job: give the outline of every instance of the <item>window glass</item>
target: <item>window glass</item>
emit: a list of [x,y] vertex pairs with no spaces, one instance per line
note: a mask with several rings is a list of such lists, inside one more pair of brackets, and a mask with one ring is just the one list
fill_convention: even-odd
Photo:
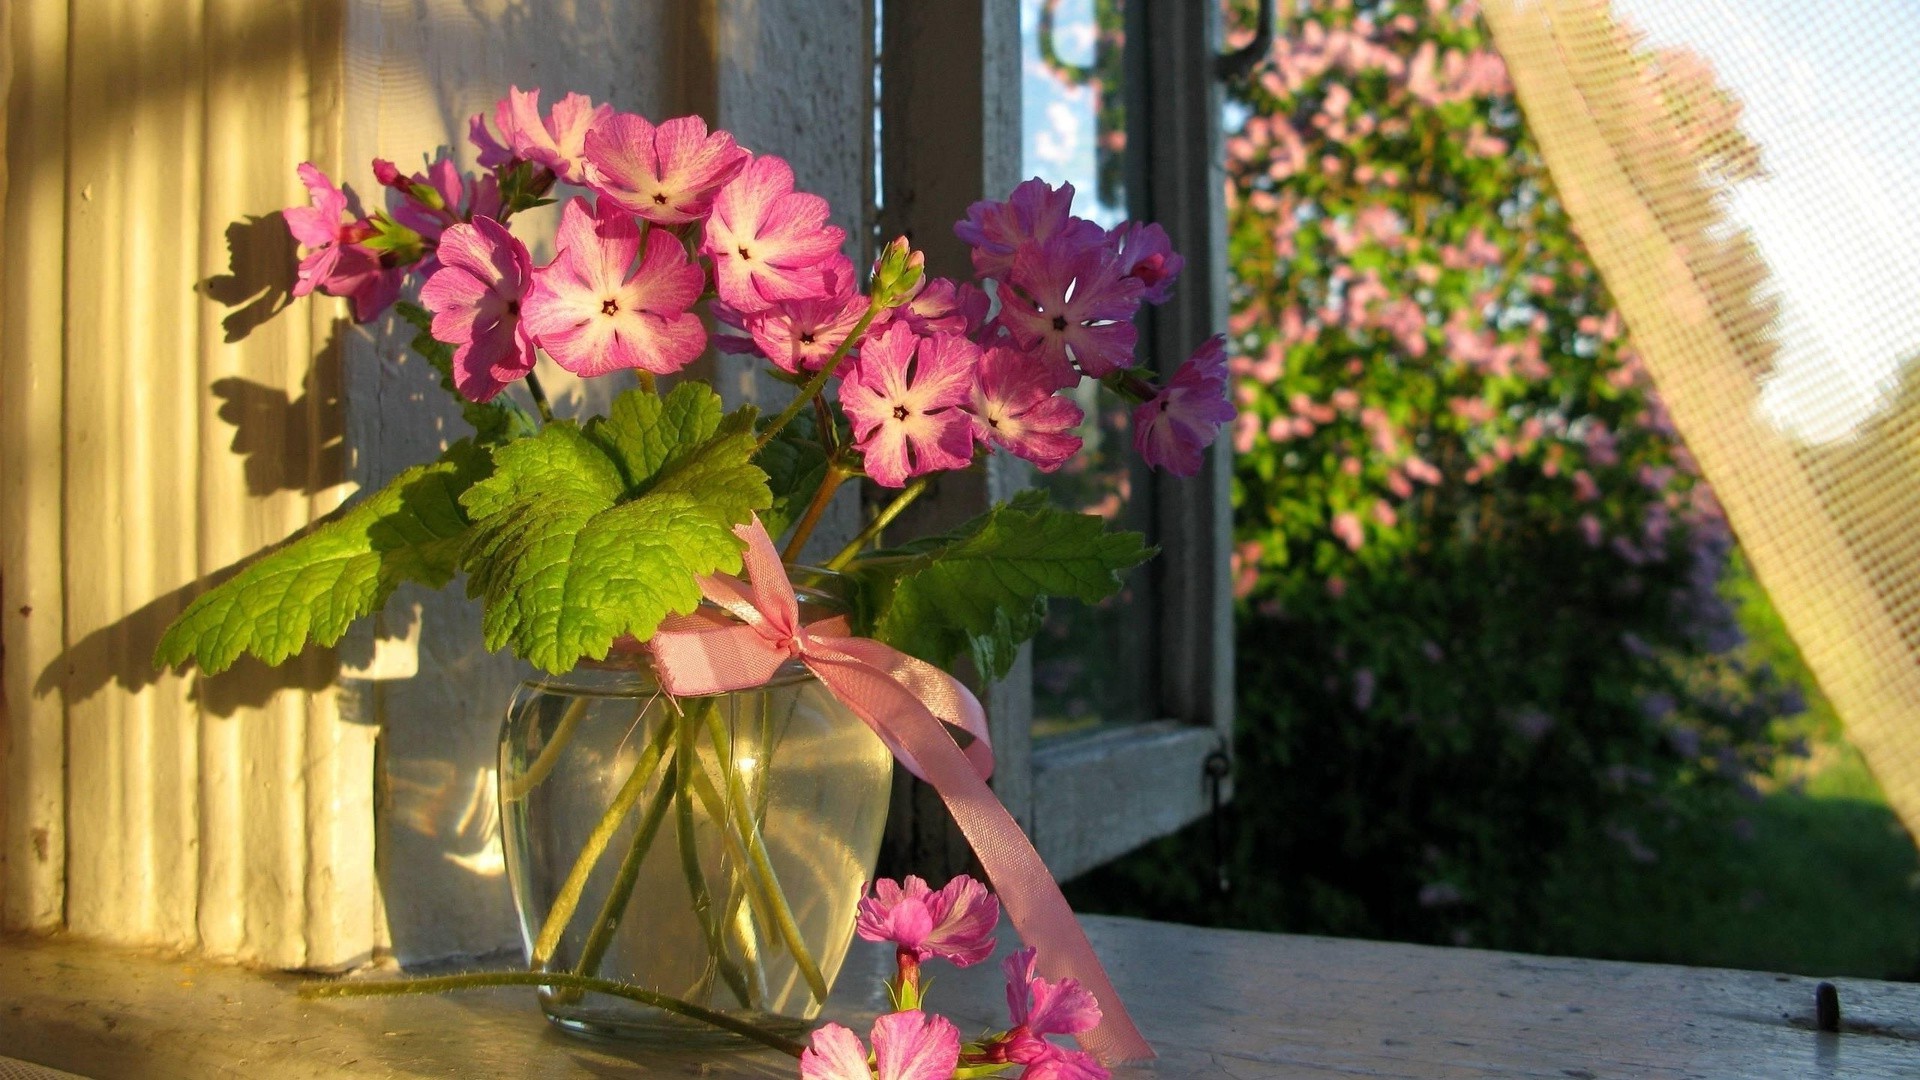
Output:
[[[1127,218],[1139,185],[1130,181],[1128,110],[1129,82],[1126,0],[1022,0],[1023,132],[1022,175],[1074,185],[1074,211],[1109,228]],[[1055,603],[1035,644],[1034,731],[1036,738],[1148,719],[1156,699],[1148,650],[1152,626],[1148,569],[1136,569],[1123,592],[1094,608],[1071,600]],[[1036,481],[1062,506],[1108,517],[1123,527],[1143,530],[1150,517],[1146,477],[1131,449],[1130,417],[1124,404],[1086,379],[1076,393],[1087,419],[1080,432],[1085,444],[1082,454]]]

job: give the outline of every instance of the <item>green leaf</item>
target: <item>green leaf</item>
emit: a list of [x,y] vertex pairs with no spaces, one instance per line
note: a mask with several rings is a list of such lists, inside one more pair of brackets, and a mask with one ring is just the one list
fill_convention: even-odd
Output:
[[206,675],[224,671],[244,651],[269,664],[277,664],[300,651],[310,640],[326,647],[335,644],[354,620],[379,609],[401,581],[415,581],[437,589],[452,579],[469,526],[458,497],[487,474],[492,464],[486,450],[462,439],[433,463],[406,470],[380,491],[357,502],[306,535],[260,557],[231,578],[198,597],[167,630],[156,649],[155,666],[172,666],[192,658]]
[[928,539],[855,565],[861,601],[856,614],[870,635],[908,654],[944,666],[968,649],[984,678],[1004,677],[1020,645],[1040,629],[1049,597],[1068,597],[1091,603],[1109,597],[1122,586],[1121,574],[1154,554],[1137,532],[1108,532],[1101,517],[1051,509],[1040,492],[1027,492],[967,523],[950,536]]
[[535,665],[558,674],[585,657],[604,658],[615,640],[627,634],[645,641],[668,614],[690,612],[699,602],[698,575],[739,571],[741,544],[731,529],[771,503],[765,473],[753,464],[752,413],[722,416],[717,395],[703,384],[683,383],[664,399],[646,391],[632,390],[616,401],[608,417],[583,429],[563,420],[497,450],[495,475],[470,489],[462,500],[475,525],[461,563],[469,574],[469,592],[484,600],[483,630],[488,648],[508,646]]
[[459,393],[453,379],[452,363],[455,347],[437,339],[431,334],[432,314],[420,305],[407,301],[395,304],[395,311],[417,330],[409,346],[432,365],[440,377],[440,384],[447,393],[461,404],[463,418],[475,429],[477,442],[487,445],[495,445],[534,433],[538,429],[533,419],[504,395],[485,403],[472,402]]
[[820,443],[795,433],[800,424],[792,424],[762,450],[757,462],[768,473],[773,502],[760,516],[770,535],[778,541],[805,510],[827,474],[828,455]]

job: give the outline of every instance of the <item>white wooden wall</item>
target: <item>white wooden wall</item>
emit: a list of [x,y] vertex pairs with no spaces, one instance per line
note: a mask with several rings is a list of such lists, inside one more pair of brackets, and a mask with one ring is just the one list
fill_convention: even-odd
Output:
[[[210,577],[425,455],[451,430],[452,415],[390,326],[353,327],[339,303],[314,297],[255,321],[284,300],[292,264],[275,211],[305,200],[292,168],[310,158],[363,194],[375,191],[367,161],[378,153],[410,166],[424,149],[461,142],[467,115],[488,105],[508,82],[581,92],[659,117],[698,109],[757,149],[790,155],[802,185],[829,197],[860,236],[870,175],[870,31],[862,0],[783,5],[649,0],[13,0],[0,7],[7,101],[0,285],[0,679],[0,923],[292,967],[343,968],[389,947],[406,959],[490,950],[516,941],[493,828],[490,772],[496,727],[517,667],[479,651],[473,613],[455,594],[401,594],[382,624],[272,673],[256,668],[208,681],[151,672],[148,659],[160,629]],[[738,368],[714,373],[744,397],[765,391]]]

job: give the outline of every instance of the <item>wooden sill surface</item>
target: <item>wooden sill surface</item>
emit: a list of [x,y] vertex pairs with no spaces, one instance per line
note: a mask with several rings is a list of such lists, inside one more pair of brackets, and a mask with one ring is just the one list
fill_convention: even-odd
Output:
[[[1203,929],[1107,917],[1088,917],[1085,924],[1131,1010],[1163,1055],[1153,1067],[1120,1069],[1115,1076],[1248,1080],[1314,1076],[1591,1078],[1920,1077],[1920,985],[1839,979],[1843,1033],[1813,1030],[1814,979],[1762,973],[1528,956],[1481,951]],[[294,996],[302,977],[262,974],[196,960],[171,959],[67,941],[0,937],[0,1054],[101,1080],[199,1080],[216,1077],[279,1080],[331,1077],[529,1077],[606,1080],[653,1076],[795,1077],[795,1063],[769,1051],[713,1056],[648,1054],[562,1036],[540,1019],[529,990],[505,989],[448,996],[309,1002]],[[997,964],[960,971],[937,964],[931,1004],[971,1032],[1005,1021]],[[891,959],[885,950],[857,942],[827,1013],[862,1032],[880,1004],[878,983]]]

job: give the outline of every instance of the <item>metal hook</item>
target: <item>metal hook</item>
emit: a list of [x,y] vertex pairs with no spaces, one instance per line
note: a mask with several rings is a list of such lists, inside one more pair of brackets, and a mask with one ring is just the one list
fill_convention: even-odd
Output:
[[1235,80],[1248,74],[1270,51],[1275,35],[1275,0],[1259,0],[1257,31],[1253,39],[1242,48],[1216,57],[1216,76],[1223,81]]
[[1207,780],[1211,805],[1210,817],[1217,888],[1223,895],[1231,890],[1231,883],[1226,869],[1225,856],[1224,824],[1221,813],[1223,805],[1223,787],[1226,779],[1231,773],[1231,760],[1223,747],[1214,751],[1204,760],[1203,767]]

